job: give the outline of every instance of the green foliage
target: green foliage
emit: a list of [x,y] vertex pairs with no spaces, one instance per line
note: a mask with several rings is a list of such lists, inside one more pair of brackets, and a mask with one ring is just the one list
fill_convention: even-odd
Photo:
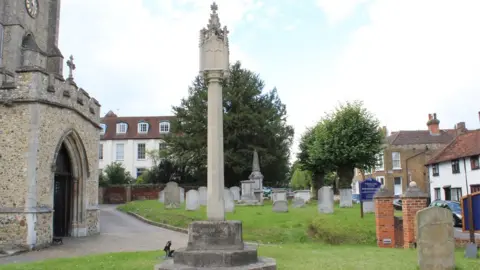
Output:
[[105,175],[103,171],[101,171],[99,175],[99,186],[102,187],[107,187],[108,185],[108,180]]
[[377,161],[375,156],[382,150],[383,134],[380,128],[378,120],[366,109],[363,106],[363,102],[357,101],[352,103],[348,102],[339,106],[332,114],[326,116],[315,129],[315,138],[308,151],[311,160],[321,160],[335,166],[339,179],[339,188],[350,188],[353,175],[354,167],[362,168],[375,165]]
[[298,167],[294,172],[291,179],[291,187],[295,189],[306,189],[310,188],[312,177],[311,172],[302,170]]
[[[289,167],[289,152],[294,133],[293,128],[286,123],[286,107],[281,101],[276,90],[264,91],[264,83],[257,74],[241,67],[241,63],[237,63],[231,66],[229,81],[222,81],[223,88],[224,126],[224,169],[226,186],[238,185],[239,181],[247,179],[251,171],[253,152],[255,148],[259,154],[262,173],[265,177],[264,185],[281,185],[289,181],[288,177]],[[197,179],[206,181],[207,147],[207,90],[206,81],[200,77],[196,77],[189,89],[189,98],[182,99],[180,105],[173,108],[176,118],[172,123],[172,133],[183,135],[167,137],[169,153],[178,164],[182,164],[191,175],[196,175]]]
[[115,185],[130,184],[134,182],[133,178],[127,170],[123,167],[122,163],[118,162],[114,162],[106,166],[106,168],[102,171],[106,174],[104,176],[105,182],[109,185]]

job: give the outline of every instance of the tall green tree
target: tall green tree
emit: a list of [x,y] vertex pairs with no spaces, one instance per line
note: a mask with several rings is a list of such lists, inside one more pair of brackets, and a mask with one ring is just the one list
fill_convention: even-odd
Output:
[[339,189],[346,189],[351,187],[355,167],[360,168],[373,167],[377,161],[376,156],[382,149],[382,143],[384,135],[379,126],[379,121],[364,107],[361,101],[348,102],[337,107],[333,113],[326,116],[323,121],[323,125],[319,128],[315,129],[315,138],[309,149],[313,159],[319,159],[330,163],[334,165],[339,179]]
[[[224,128],[224,162],[225,182],[227,186],[238,185],[239,181],[247,179],[251,171],[254,148],[259,153],[261,170],[264,177],[264,185],[281,185],[288,181],[290,149],[294,132],[293,128],[286,123],[287,114],[285,105],[281,102],[276,89],[269,91],[264,90],[265,85],[258,75],[244,68],[238,62],[231,66],[229,79],[222,82],[223,88]],[[176,117],[172,124],[172,133],[181,135],[167,137],[169,153],[175,159],[184,164],[206,182],[207,144],[207,85],[204,78],[197,76],[189,90],[189,96],[181,100],[181,104],[172,108]]]
[[312,180],[311,176],[312,178],[311,172],[307,171],[304,171],[299,168],[296,168],[294,172],[291,179],[290,184],[291,182],[291,187],[295,189],[307,189],[310,187]]

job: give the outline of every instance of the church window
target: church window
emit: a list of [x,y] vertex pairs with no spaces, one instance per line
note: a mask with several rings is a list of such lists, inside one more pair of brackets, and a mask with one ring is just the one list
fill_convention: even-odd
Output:
[[162,121],[164,122],[160,122],[160,133],[168,133],[170,130],[170,123],[167,121]]
[[1,23],[0,25],[0,66],[2,66],[3,62],[3,50],[4,34],[4,27]]
[[118,123],[117,126],[117,130],[116,130],[117,132],[115,133],[126,133],[127,131],[127,124],[125,123]]

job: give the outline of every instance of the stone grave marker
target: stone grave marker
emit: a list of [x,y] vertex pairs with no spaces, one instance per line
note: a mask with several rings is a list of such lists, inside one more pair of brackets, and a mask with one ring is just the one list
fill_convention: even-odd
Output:
[[232,192],[228,189],[224,189],[224,196],[225,212],[234,212],[235,208],[235,203],[234,201]]
[[272,212],[288,212],[288,201],[280,200],[273,202]]
[[301,198],[306,202],[308,202],[311,198],[310,190],[296,190],[298,191],[294,191],[294,198]]
[[207,187],[206,187],[203,186],[198,188],[199,195],[199,199],[200,205],[206,206],[207,204]]
[[185,191],[183,187],[179,187],[180,201],[180,203],[184,203],[185,201]]
[[200,200],[199,202],[200,197],[199,193],[197,190],[191,189],[193,190],[189,190],[186,194],[186,206],[185,204],[186,210],[194,211],[199,209],[200,205]]
[[285,189],[273,189],[272,192],[272,200],[273,202],[278,201],[287,201],[287,194]]
[[232,193],[234,201],[236,201],[240,200],[240,188],[238,186],[234,186],[230,188],[230,190]]
[[324,186],[318,190],[318,209],[319,213],[333,213],[334,211],[334,196],[333,191],[331,187]]
[[164,190],[161,190],[159,193],[159,197],[158,201],[161,203],[164,203],[164,194],[165,194]]
[[301,208],[305,207],[305,203],[306,204],[304,199],[302,198],[294,198],[292,202],[294,208]]
[[363,211],[364,215],[366,213],[374,213],[375,211],[375,206],[374,201],[366,201],[364,202],[363,203]]
[[353,207],[353,201],[352,190],[350,189],[341,189],[339,190],[340,196],[340,207],[346,208]]
[[416,231],[418,262],[420,270],[428,270],[432,269],[439,270],[455,270],[455,248],[454,229],[452,219],[452,212],[448,209],[437,207],[429,207],[417,212],[416,217]]
[[179,208],[180,206],[180,192],[178,184],[175,182],[168,182],[165,189],[165,203],[164,201],[165,208]]

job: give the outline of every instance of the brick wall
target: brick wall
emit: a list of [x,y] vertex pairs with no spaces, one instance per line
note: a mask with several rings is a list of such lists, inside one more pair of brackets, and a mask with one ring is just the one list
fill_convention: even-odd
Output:
[[[158,198],[159,192],[165,188],[165,184],[157,184],[155,185],[120,185],[110,186],[102,188],[103,200],[102,202],[99,195],[99,203],[112,204],[122,204],[130,201],[141,200],[157,200]],[[192,189],[198,189],[198,186],[180,186],[184,188],[185,193]]]
[[376,228],[376,233],[377,243],[378,247],[395,247],[395,229],[394,218],[393,197],[380,197],[375,199],[375,206]]
[[404,248],[409,248],[413,247],[416,240],[416,216],[417,212],[425,208],[427,202],[427,198],[412,198],[404,197],[402,201],[403,222],[404,240]]

